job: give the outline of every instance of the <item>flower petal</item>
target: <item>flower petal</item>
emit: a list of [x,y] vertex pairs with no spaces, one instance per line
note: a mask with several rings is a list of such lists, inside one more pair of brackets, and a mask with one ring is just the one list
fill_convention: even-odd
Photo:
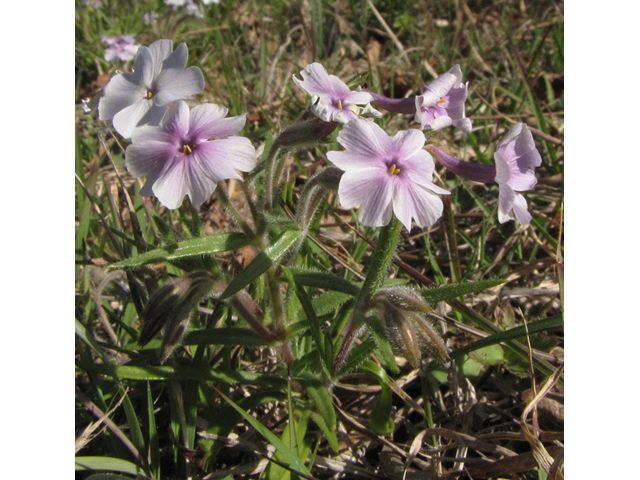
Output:
[[177,100],[188,99],[193,95],[200,93],[204,88],[204,77],[202,71],[197,66],[193,66],[181,71],[175,69],[163,70],[156,81],[158,92],[154,99],[157,105],[162,106]]
[[125,138],[130,138],[133,131],[143,117],[145,116],[152,106],[153,103],[143,98],[133,104],[118,112],[113,118],[113,126],[120,135]]
[[198,162],[194,161],[191,155],[181,155],[179,154],[166,164],[165,167],[158,177],[152,188],[153,192],[158,198],[163,205],[170,209],[175,209],[180,207],[185,195],[188,195],[194,207],[198,207],[208,199],[216,188],[216,183],[206,175],[201,166]]
[[225,118],[229,110],[222,106],[214,104],[202,104],[191,109],[191,125],[189,134],[191,138],[196,138],[205,140],[214,137],[221,137],[236,134],[243,128],[246,121],[246,114],[233,117]]
[[255,167],[256,161],[256,151],[248,138],[236,136],[205,142],[198,145],[195,153],[202,166],[203,170],[207,176],[216,182],[229,178],[242,179],[237,170],[245,172],[251,171]]
[[336,155],[329,151],[329,159],[338,167],[346,171],[362,168],[365,166],[370,166],[376,161],[380,162],[386,158],[391,158],[395,152],[393,144],[390,137],[376,124],[369,121],[358,119],[354,119],[345,125],[339,133],[337,139],[340,144],[347,150],[348,155]]
[[438,196],[426,189],[408,180],[396,182],[393,197],[393,209],[397,217],[410,232],[411,228],[411,218],[413,217],[416,223],[419,227],[424,228],[432,225],[442,216],[443,206],[443,202]]
[[515,214],[516,218],[521,225],[525,225],[529,223],[532,219],[532,215],[528,212],[528,208],[526,200],[523,195],[516,193],[515,198],[513,205],[513,210]]
[[499,222],[504,223],[514,218],[512,212],[513,207],[515,200],[516,195],[509,185],[505,184],[499,184],[499,205],[498,214]]
[[[417,153],[422,150],[426,142],[425,134],[421,131],[416,129],[410,129],[397,132],[395,136],[391,138],[395,151],[396,156],[400,159],[410,158]],[[424,153],[430,158],[430,155],[425,151]]]
[[[162,68],[164,61],[170,56],[173,49],[173,42],[170,40],[162,39],[154,42],[148,47],[149,52],[151,55],[152,64],[151,74],[152,78],[156,78],[159,74]],[[140,47],[143,48],[147,49],[147,47]]]
[[301,89],[313,95],[322,96],[328,96],[335,95],[328,73],[324,67],[319,63],[315,62],[306,66],[300,73],[302,80],[298,79],[294,74],[293,80]]
[[132,82],[124,75],[118,74],[111,78],[107,85],[104,88],[104,95],[100,100],[98,107],[99,115],[99,119],[103,121],[110,120],[120,111],[141,99],[142,93],[138,85]]
[[391,218],[391,212],[392,186],[385,168],[371,168],[350,172],[346,172],[342,177],[339,184],[338,193],[341,205],[345,208],[352,208],[358,205],[362,205],[359,219],[363,225],[376,227],[388,224]]
[[451,70],[443,74],[438,77],[426,86],[423,93],[430,101],[431,97],[428,93],[430,93],[434,96],[438,97],[438,99],[447,94],[459,81],[454,73],[453,74]]
[[[188,58],[188,49],[186,43],[182,43],[174,50],[176,51],[170,52],[171,44],[169,44],[169,50],[170,54],[164,58],[165,59],[161,62],[162,70],[167,70],[174,69],[180,71],[184,70],[187,64]],[[167,52],[163,51],[163,55]]]

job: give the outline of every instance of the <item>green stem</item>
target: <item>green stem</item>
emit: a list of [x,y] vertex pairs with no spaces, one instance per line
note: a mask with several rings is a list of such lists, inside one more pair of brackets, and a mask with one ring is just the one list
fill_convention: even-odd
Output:
[[400,236],[402,225],[398,219],[394,215],[390,223],[382,228],[380,232],[375,250],[368,268],[366,278],[356,300],[354,309],[350,319],[348,328],[344,336],[344,340],[331,368],[331,376],[335,375],[346,359],[348,353],[354,341],[357,337],[357,332],[362,328],[362,314],[364,306],[374,293],[379,289],[383,282],[386,275],[387,270],[393,259]]

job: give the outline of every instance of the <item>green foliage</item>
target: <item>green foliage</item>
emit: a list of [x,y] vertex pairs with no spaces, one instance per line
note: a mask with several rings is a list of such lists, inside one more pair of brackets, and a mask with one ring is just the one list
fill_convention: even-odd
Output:
[[[253,478],[284,479],[328,477],[343,469],[345,475],[381,476],[381,444],[407,453],[411,435],[432,427],[422,451],[416,441],[410,451],[427,455],[433,467],[448,475],[453,454],[450,435],[520,434],[518,403],[533,379],[538,383],[557,369],[562,347],[563,247],[563,17],[555,2],[521,6],[516,2],[413,2],[369,0],[289,2],[226,1],[208,6],[196,1],[205,18],[190,17],[182,6],[173,12],[163,1],[135,2],[104,1],[96,10],[76,0],[76,99],[98,99],[100,86],[118,70],[131,71],[132,62],[106,63],[101,37],[131,33],[142,46],[164,37],[189,44],[189,64],[202,68],[206,86],[196,102],[213,102],[229,108],[231,115],[248,114],[243,134],[263,153],[256,168],[241,181],[228,182],[226,199],[220,194],[195,210],[188,201],[172,212],[140,194],[141,183],[131,178],[123,165],[126,142],[78,105],[75,136],[76,218],[76,432],[95,426],[76,456],[76,475],[97,480],[132,478],[199,478],[221,470],[227,479],[250,475],[233,469],[269,458]],[[304,184],[327,165],[326,151],[340,149],[336,131],[313,146],[288,150],[273,173],[265,161],[283,130],[299,121],[309,101],[290,79],[314,59],[342,79],[394,97],[413,96],[434,77],[459,62],[470,89],[467,113],[474,121],[474,132],[464,136],[447,129],[428,139],[468,161],[493,164],[496,146],[513,121],[524,121],[546,135],[535,137],[543,158],[537,189],[526,194],[534,219],[528,227],[497,222],[497,186],[463,181],[437,166],[437,183],[452,192],[442,219],[429,229],[406,231],[397,221],[382,229],[363,227],[341,207],[335,194],[323,191],[307,232],[299,230],[295,221]],[[137,344],[147,300],[167,283],[195,271],[205,271],[220,281],[191,311],[191,323],[174,354],[160,367],[154,354],[163,342],[159,336],[143,347]],[[433,307],[434,334],[443,336],[453,363],[441,366],[426,355],[417,373],[399,353],[393,322],[369,305],[379,288],[406,285]],[[488,476],[472,470],[480,455],[496,465],[505,449],[524,451],[498,439],[488,452],[484,443],[463,436],[470,461],[466,466],[476,479]],[[412,116],[386,116],[378,122],[390,133],[415,127]],[[264,213],[266,175],[281,177],[269,209]],[[462,393],[486,416],[460,417]],[[148,26],[142,16],[154,9],[160,18]],[[523,479],[539,476],[529,471],[516,473]]]

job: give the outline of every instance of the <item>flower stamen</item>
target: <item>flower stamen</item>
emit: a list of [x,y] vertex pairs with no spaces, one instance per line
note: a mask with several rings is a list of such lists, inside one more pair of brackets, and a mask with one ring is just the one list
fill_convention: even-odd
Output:
[[148,99],[152,99],[154,95],[154,94],[150,89],[147,93],[146,98]]
[[443,104],[441,103],[446,103],[447,100],[443,98],[442,98],[438,100],[438,103]]
[[338,100],[337,105],[338,109],[343,109],[343,106],[341,100]]
[[401,171],[399,168],[398,169],[394,163],[389,169],[388,172],[391,175],[399,175]]
[[186,144],[184,145],[183,146],[183,154],[186,155],[191,154],[193,151],[192,147],[190,145]]

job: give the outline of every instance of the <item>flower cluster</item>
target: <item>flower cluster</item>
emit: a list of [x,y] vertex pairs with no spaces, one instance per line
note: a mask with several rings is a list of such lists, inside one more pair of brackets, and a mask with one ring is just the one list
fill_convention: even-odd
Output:
[[125,154],[125,165],[133,177],[147,176],[147,180],[140,194],[147,196],[155,195],[163,205],[171,209],[179,208],[185,195],[189,197],[193,205],[198,207],[210,197],[219,181],[230,178],[243,179],[235,170],[250,171],[256,163],[255,149],[249,140],[235,135],[245,126],[245,115],[225,118],[229,109],[213,104],[198,105],[191,109],[186,102],[204,89],[204,78],[200,68],[193,66],[185,69],[188,57],[187,44],[181,44],[174,52],[171,40],[159,40],[147,47],[140,47],[134,61],[135,69],[133,73],[115,75],[106,86],[98,107],[100,120],[111,120],[117,132],[132,141]]
[[[346,149],[341,152],[328,152],[328,159],[344,172],[337,191],[343,208],[351,208],[361,205],[359,221],[364,225],[376,227],[388,224],[394,214],[409,231],[412,218],[419,227],[426,227],[434,224],[442,214],[443,206],[438,195],[450,193],[432,182],[434,163],[430,154],[423,149],[426,141],[424,134],[418,130],[404,130],[390,138],[376,123],[362,119],[368,116],[381,116],[370,105],[395,113],[412,114],[422,130],[436,131],[452,125],[466,134],[472,132],[472,122],[465,114],[465,104],[468,94],[468,82],[463,84],[461,66],[456,65],[427,85],[421,95],[404,99],[393,99],[365,90],[351,91],[345,83],[333,75],[329,75],[322,65],[313,62],[300,72],[302,80],[294,76],[293,81],[312,97],[309,111],[325,122],[339,122],[345,125],[338,135],[337,141]],[[460,161],[434,146],[427,147],[446,168],[465,178],[486,183],[497,182],[500,188],[498,216],[501,223],[516,218],[522,225],[531,221],[525,198],[519,192],[530,190],[536,183],[535,174],[528,168],[542,165],[530,131],[524,124],[516,124],[498,147],[495,156],[496,166],[472,164]]]

